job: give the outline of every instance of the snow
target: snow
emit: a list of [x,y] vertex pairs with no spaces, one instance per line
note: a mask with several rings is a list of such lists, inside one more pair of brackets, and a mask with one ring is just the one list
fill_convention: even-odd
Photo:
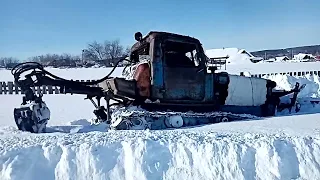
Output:
[[244,64],[248,64],[252,63],[249,56],[246,54],[242,54],[243,53],[239,54],[236,54],[230,57],[226,60],[226,62],[229,66],[230,64],[233,65]]
[[209,49],[205,51],[205,52],[209,58],[216,58],[229,57],[238,53],[239,51],[239,49],[237,48],[224,48],[222,49]]
[[5,134],[1,135],[0,144],[1,179],[50,179],[176,179],[289,179],[316,179],[320,175],[318,166],[320,155],[319,127],[315,115],[309,115],[303,124],[300,118],[288,118],[229,123],[224,123],[187,130],[145,131],[125,131],[95,132],[71,134],[55,133],[36,135],[14,131],[7,131],[10,135]]
[[210,58],[226,58],[226,63],[229,64],[248,64],[252,63],[251,60],[251,59],[255,57],[250,53],[244,50],[245,49],[231,48],[225,48],[221,49],[209,49],[205,51],[206,55]]
[[261,78],[264,78],[269,79],[274,81],[278,84],[277,85],[276,89],[290,90],[290,89],[294,88],[296,82],[297,82],[301,85],[306,83],[306,87],[299,93],[298,97],[300,97],[307,98],[305,97],[312,98],[320,98],[320,77],[317,75],[312,75],[308,74],[302,77],[295,77],[287,75],[281,75],[277,74],[279,75],[266,75]]
[[[277,75],[263,77],[274,80],[279,84],[278,89],[291,89],[296,81],[307,84],[299,96],[299,101],[303,104],[301,112],[289,114],[285,112],[279,112],[277,117],[249,119],[244,121],[214,124],[189,128],[166,130],[157,130],[107,131],[104,124],[92,125],[87,121],[94,116],[92,112],[93,108],[90,101],[84,100],[85,96],[77,95],[45,95],[44,99],[51,111],[51,119],[48,124],[49,133],[35,134],[17,131],[13,118],[13,108],[19,106],[21,102],[21,95],[0,95],[0,108],[0,180],[15,179],[33,180],[42,179],[75,179],[79,180],[86,179],[318,179],[320,175],[320,124],[319,120],[320,104],[310,104],[309,98],[320,98],[319,77],[310,75],[299,78]],[[106,75],[111,70],[106,68],[89,68],[85,69],[48,69],[54,74],[70,79],[97,79]],[[0,81],[12,81],[10,72],[2,70],[0,74]],[[122,69],[117,69],[115,75],[120,76]],[[318,69],[315,64],[310,68]],[[299,65],[296,70],[302,67],[307,65]]]

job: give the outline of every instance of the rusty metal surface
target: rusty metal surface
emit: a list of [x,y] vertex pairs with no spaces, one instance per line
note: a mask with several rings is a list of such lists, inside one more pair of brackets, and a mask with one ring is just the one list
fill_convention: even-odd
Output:
[[[137,42],[132,46],[131,51],[136,53],[141,51],[146,45],[149,46],[149,54],[151,58],[150,61],[151,66],[149,70],[150,76],[150,84],[147,84],[147,80],[142,80],[144,75],[140,73],[141,78],[139,83],[138,83],[140,95],[149,97],[154,100],[158,99],[172,102],[177,100],[196,101],[213,101],[213,77],[207,78],[209,84],[206,84],[206,75],[204,72],[200,73],[196,72],[200,69],[191,64],[187,65],[190,60],[186,61],[180,57],[176,57],[172,58],[172,65],[165,63],[167,51],[164,47],[167,41],[169,41],[184,44],[193,44],[196,48],[201,57],[203,50],[200,42],[198,39],[188,36],[165,32],[150,31],[140,42]],[[170,45],[169,51],[173,51],[186,52],[182,49],[177,49]],[[190,46],[186,46],[186,51],[190,51]]]
[[195,43],[200,44],[200,41],[198,39],[188,36],[177,34],[166,32],[155,31],[151,31],[140,41],[142,42],[137,42],[131,47],[131,51],[134,51],[138,49],[142,45],[140,44],[147,43],[151,43],[149,42],[153,39],[178,39],[182,41],[188,42],[192,42]]
[[204,72],[197,72],[199,68],[178,68],[164,67],[164,99],[167,100],[183,100],[200,101],[204,99],[205,91],[205,76]]
[[140,96],[145,97],[149,97],[150,95],[150,70],[149,65],[148,63],[144,63],[139,65],[134,76],[134,78],[137,82],[137,86],[138,90]]
[[135,90],[137,85],[135,81],[129,80],[125,80],[124,78],[120,78],[116,77],[115,78],[111,78],[104,81],[98,84],[99,88],[100,87],[106,92],[110,90],[112,90],[115,96],[122,96],[126,97],[130,99],[134,99],[138,96],[137,95]]

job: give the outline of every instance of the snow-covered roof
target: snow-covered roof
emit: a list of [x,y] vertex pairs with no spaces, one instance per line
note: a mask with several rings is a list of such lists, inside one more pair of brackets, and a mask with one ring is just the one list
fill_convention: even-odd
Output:
[[261,63],[266,62],[275,62],[277,60],[275,58],[271,58],[266,60],[261,61]]
[[312,59],[315,57],[311,54],[308,54],[300,53],[296,55],[295,54],[293,59],[298,60],[308,59]]
[[279,57],[275,57],[275,61],[285,61],[290,59],[286,56],[281,56]]
[[238,53],[239,51],[239,49],[237,48],[224,48],[220,49],[212,49],[206,50],[206,53],[209,58],[227,58]]
[[229,64],[239,64],[248,63],[252,63],[252,61],[251,60],[255,58],[252,54],[248,52],[244,49],[232,48],[223,48],[221,49],[210,49],[206,50],[206,54],[209,58],[213,59],[220,58],[224,58],[228,59],[225,61]]
[[266,63],[275,62],[285,62],[290,59],[286,56],[280,56],[278,57],[272,58],[265,60],[261,61],[261,63],[268,62]]
[[249,52],[244,49],[242,49],[238,51],[238,54],[248,54],[251,58],[255,58],[255,56],[254,56]]

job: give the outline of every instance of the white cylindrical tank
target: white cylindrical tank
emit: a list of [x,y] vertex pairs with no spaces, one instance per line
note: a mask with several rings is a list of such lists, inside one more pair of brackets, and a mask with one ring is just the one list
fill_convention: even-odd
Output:
[[259,78],[253,77],[247,77],[235,75],[230,75],[229,73],[229,77],[230,81],[228,85],[228,95],[226,99],[225,105],[229,105],[248,106],[258,106],[264,104],[266,100],[267,90],[267,80]]

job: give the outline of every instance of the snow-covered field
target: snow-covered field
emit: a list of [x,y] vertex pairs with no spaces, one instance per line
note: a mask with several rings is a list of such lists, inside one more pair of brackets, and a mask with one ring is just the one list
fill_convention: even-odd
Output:
[[[84,96],[74,95],[45,95],[44,99],[51,110],[52,115],[49,124],[50,133],[42,134],[33,134],[17,131],[13,118],[13,108],[21,104],[21,95],[0,95],[0,180],[13,179],[35,180],[40,179],[61,179],[65,180],[74,179],[177,179],[320,179],[320,114],[320,105],[311,105],[308,100],[312,98],[320,98],[320,79],[316,76],[309,76],[298,78],[283,76],[269,76],[265,78],[275,80],[281,89],[291,89],[296,81],[307,84],[306,88],[299,94],[299,100],[302,104],[301,112],[294,114],[280,113],[277,117],[227,123],[222,123],[184,129],[153,131],[107,131],[104,125],[91,126],[87,120],[93,117],[91,101],[83,100]],[[51,73],[70,79],[97,79],[103,77],[110,71],[106,68],[98,68],[94,69],[49,69]],[[11,81],[12,77],[9,71],[2,70],[0,74],[0,81]],[[121,69],[115,71],[115,75],[120,75]]]

